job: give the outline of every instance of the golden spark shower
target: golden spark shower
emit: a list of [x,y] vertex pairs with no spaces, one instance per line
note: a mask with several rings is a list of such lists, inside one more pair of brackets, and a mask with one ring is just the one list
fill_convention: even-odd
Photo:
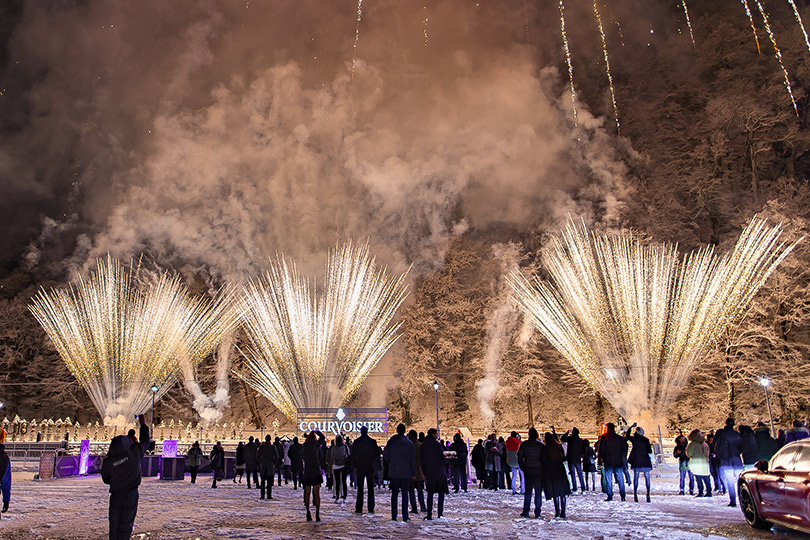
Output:
[[209,299],[190,295],[178,276],[164,273],[142,287],[136,285],[137,270],[127,270],[121,262],[109,256],[97,261],[95,271],[86,281],[80,278],[77,284],[66,289],[46,291],[42,290],[33,298],[29,309],[43,327],[72,374],[86,391],[105,422],[110,423],[121,418],[128,422],[137,414],[145,412],[152,398],[152,385],[157,386],[156,400],[177,382],[180,367],[185,361],[195,365],[207,357],[217,345],[224,334],[231,330],[237,319],[230,307],[230,295],[226,292]]
[[662,421],[673,402],[684,389],[695,366],[701,362],[731,324],[740,320],[754,296],[777,266],[792,250],[795,244],[781,243],[782,226],[769,226],[764,219],[754,218],[741,234],[734,247],[722,257],[711,247],[705,247],[679,258],[676,245],[646,243],[632,233],[612,234],[592,232],[583,224],[571,221],[560,235],[554,238],[543,258],[543,265],[550,275],[549,281],[514,273],[510,279],[515,299],[537,328],[584,379],[606,399],[627,420]]
[[246,368],[240,376],[252,387],[267,398],[290,419],[294,419],[298,407],[338,407],[355,395],[367,377],[398,338],[399,324],[392,323],[395,314],[407,295],[406,274],[396,276],[377,264],[366,246],[355,246],[350,242],[329,252],[322,294],[316,295],[314,284],[301,275],[293,261],[277,255],[264,277],[247,282],[243,295],[243,322],[248,341],[243,350]]

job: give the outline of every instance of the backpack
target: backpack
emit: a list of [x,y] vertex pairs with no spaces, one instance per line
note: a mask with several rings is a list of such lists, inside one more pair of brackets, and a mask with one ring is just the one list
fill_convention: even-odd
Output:
[[340,446],[335,446],[332,453],[333,455],[333,465],[340,467],[344,467],[348,465],[349,457],[349,449],[345,444]]

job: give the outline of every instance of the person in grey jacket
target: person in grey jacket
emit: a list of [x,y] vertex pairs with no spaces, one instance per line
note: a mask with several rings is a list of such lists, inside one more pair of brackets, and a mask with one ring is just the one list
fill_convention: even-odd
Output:
[[391,503],[392,520],[397,520],[397,498],[401,491],[402,503],[402,513],[403,521],[408,522],[408,496],[411,480],[416,477],[417,470],[415,449],[413,444],[405,435],[405,425],[400,423],[396,429],[397,434],[389,439],[384,450],[384,459],[388,465],[388,474],[392,496]]

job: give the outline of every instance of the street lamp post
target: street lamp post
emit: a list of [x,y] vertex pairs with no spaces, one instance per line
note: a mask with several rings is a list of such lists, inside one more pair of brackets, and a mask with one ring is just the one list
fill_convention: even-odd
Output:
[[433,387],[435,391],[436,411],[436,419],[437,439],[440,439],[439,418],[439,410],[438,395],[439,383],[434,380]]
[[769,396],[768,390],[771,381],[766,377],[763,376],[759,382],[763,387],[765,391],[766,400],[769,416],[771,430],[772,435],[775,439],[776,433],[774,427],[772,414]]
[[152,412],[150,422],[150,440],[154,440],[153,433],[154,417],[155,397],[158,390],[158,386],[154,384],[151,388],[152,392]]

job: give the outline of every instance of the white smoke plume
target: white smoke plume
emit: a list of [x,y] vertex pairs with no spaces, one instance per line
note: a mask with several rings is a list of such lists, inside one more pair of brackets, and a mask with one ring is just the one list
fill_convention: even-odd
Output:
[[203,424],[208,425],[213,424],[222,418],[225,410],[230,403],[229,384],[229,377],[231,365],[231,357],[233,345],[233,333],[228,333],[223,339],[219,346],[215,355],[216,367],[216,387],[212,396],[207,395],[202,389],[196,378],[195,369],[189,362],[182,363],[182,373],[184,386],[193,398],[192,406],[198,413]]
[[508,347],[515,328],[520,317],[520,311],[511,297],[511,291],[505,279],[509,272],[516,270],[520,256],[518,248],[515,244],[496,244],[492,246],[493,255],[499,262],[501,274],[498,280],[498,295],[487,322],[485,351],[482,364],[484,373],[483,379],[476,383],[479,406],[486,425],[490,425],[494,419],[495,415],[492,405],[497,393],[502,359]]
[[[49,73],[35,80],[36,125],[3,137],[0,162],[12,162],[22,180],[33,183],[65,177],[57,167],[71,166],[69,197],[77,218],[54,217],[74,224],[72,239],[87,234],[69,259],[89,261],[106,251],[125,259],[145,252],[156,262],[219,281],[258,273],[277,250],[297,258],[306,273],[319,269],[327,248],[346,238],[371,239],[371,250],[398,272],[414,262],[414,274],[439,266],[451,236],[500,224],[528,226],[546,222],[560,223],[568,212],[589,217],[596,212],[611,217],[622,204],[624,167],[613,151],[617,141],[581,103],[580,131],[573,135],[565,82],[555,67],[544,67],[544,46],[527,47],[502,10],[451,0],[435,5],[431,15],[431,41],[425,49],[419,9],[385,3],[369,4],[364,15],[357,73],[352,81],[348,70],[354,26],[353,3],[298,0],[250,3],[180,0],[171,3],[87,2],[80,9],[66,2],[57,9],[30,2],[14,43],[22,71]],[[65,159],[42,159],[41,132],[48,132],[52,151]],[[45,259],[35,245],[29,251],[30,266]],[[68,233],[48,221],[43,236]]]

